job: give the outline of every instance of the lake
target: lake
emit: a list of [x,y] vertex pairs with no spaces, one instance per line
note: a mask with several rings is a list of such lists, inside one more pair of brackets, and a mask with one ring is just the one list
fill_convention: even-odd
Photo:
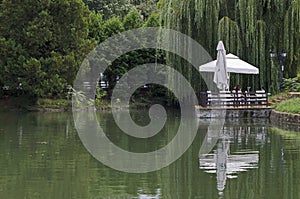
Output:
[[[84,147],[76,131],[71,113],[23,113],[12,112],[0,114],[0,198],[13,199],[27,198],[32,199],[39,198],[48,199],[81,199],[85,198],[98,199],[125,199],[129,198],[142,199],[162,199],[166,198],[175,199],[208,199],[222,198],[235,199],[279,198],[296,199],[300,198],[300,134],[291,131],[291,129],[282,130],[272,126],[268,119],[236,120],[227,120],[222,130],[222,135],[212,151],[208,154],[199,157],[199,150],[209,131],[209,120],[199,120],[199,130],[192,144],[180,158],[168,166],[155,172],[135,174],[117,171],[106,166],[95,159]],[[159,134],[145,140],[133,138],[123,133],[115,124],[110,112],[97,112],[100,124],[107,136],[121,147],[127,150],[142,152],[152,151],[162,147],[172,140],[179,126],[180,114],[170,110],[168,119],[164,127]],[[143,111],[136,111],[131,114],[137,124],[145,125],[150,121]]]

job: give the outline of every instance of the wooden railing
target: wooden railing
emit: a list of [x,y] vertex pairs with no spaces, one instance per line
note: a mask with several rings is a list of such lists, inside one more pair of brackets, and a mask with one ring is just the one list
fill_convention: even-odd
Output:
[[205,107],[210,106],[232,106],[237,107],[244,106],[248,107],[255,106],[268,106],[268,93],[263,90],[259,91],[251,92],[234,91],[230,91],[210,92],[212,91],[202,92],[200,95],[200,100],[199,98],[200,105]]

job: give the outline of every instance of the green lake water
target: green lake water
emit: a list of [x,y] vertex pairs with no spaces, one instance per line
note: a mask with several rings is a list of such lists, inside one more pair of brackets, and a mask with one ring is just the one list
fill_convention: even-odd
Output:
[[[199,157],[199,149],[208,131],[208,120],[199,120],[199,128],[198,133],[192,145],[177,161],[158,171],[141,174],[131,174],[114,170],[104,165],[91,156],[83,145],[74,126],[73,118],[71,113],[0,113],[0,199],[33,199],[37,198],[48,199],[101,199],[125,199],[129,198],[142,199],[161,199],[165,198],[176,199],[213,199],[217,198],[240,199],[256,199],[260,198],[283,199],[300,199],[300,134],[280,130],[272,126],[267,119],[248,120],[227,120],[223,129],[224,135],[208,155]],[[160,134],[146,140],[135,139],[125,134],[115,125],[112,115],[108,112],[98,113],[100,124],[108,137],[123,148],[141,152],[152,151],[162,147],[172,140],[180,123],[179,114],[171,111],[166,124]],[[143,111],[131,113],[134,120],[141,125],[145,125],[149,120]]]

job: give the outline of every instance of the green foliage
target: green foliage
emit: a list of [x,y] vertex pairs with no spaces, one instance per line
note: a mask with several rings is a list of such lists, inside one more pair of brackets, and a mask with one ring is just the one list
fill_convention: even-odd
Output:
[[108,1],[98,0],[83,0],[84,3],[88,6],[91,11],[94,11],[103,15],[105,20],[115,16],[122,16],[126,15],[133,6],[128,0],[112,0]]
[[103,15],[98,13],[92,12],[91,11],[89,18],[88,28],[89,30],[89,37],[90,39],[94,39],[99,43],[103,41],[105,37],[104,28],[104,26]]
[[282,99],[286,97],[287,97],[287,93],[283,92],[273,95],[271,95],[268,97],[268,101],[271,102],[276,102],[276,100]]
[[96,107],[100,107],[103,108],[108,106],[106,101],[105,100],[106,95],[107,97],[107,92],[100,88],[96,88],[96,90],[95,103]]
[[17,88],[20,83],[20,78],[25,77],[27,75],[23,67],[26,61],[26,53],[25,51],[20,44],[17,44],[14,40],[2,38],[0,38],[0,81],[2,85],[4,85],[8,86],[12,93],[13,94],[17,93]]
[[[300,1],[289,1],[267,0],[260,1],[250,0],[238,0],[234,1],[216,0],[188,0],[184,1],[174,0],[162,0],[158,3],[161,10],[161,18],[162,26],[182,32],[190,36],[197,41],[210,53],[212,58],[216,58],[216,45],[220,39],[224,40],[225,45],[227,52],[236,54],[242,59],[260,68],[260,74],[255,76],[240,75],[232,75],[231,83],[243,85],[243,87],[251,86],[254,89],[268,89],[268,92],[275,93],[279,92],[278,78],[279,74],[279,62],[271,62],[268,51],[273,50],[279,52],[283,49],[287,50],[288,56],[284,63],[286,67],[284,77],[293,77],[299,69],[300,52],[298,47],[300,42],[299,26],[300,8]],[[173,65],[179,64],[179,60],[170,55],[168,58],[168,62]],[[202,88],[203,81],[192,79],[193,88],[198,85]],[[189,65],[183,63],[176,68],[180,71]],[[188,71],[189,76],[193,75],[192,71]]]
[[[94,0],[88,0],[84,1],[94,12],[90,12],[81,0],[69,0],[53,1],[49,0],[41,1],[27,0],[21,3],[17,1],[6,0],[1,3],[0,16],[0,23],[3,24],[0,28],[0,87],[8,86],[10,96],[26,96],[36,101],[40,98],[53,99],[60,99],[65,98],[68,91],[68,87],[73,84],[78,68],[87,54],[95,45],[114,35],[130,29],[137,28],[144,26],[159,26],[159,22],[160,18],[158,13],[149,14],[156,9],[156,2],[148,0],[135,1],[131,0],[114,0],[109,2]],[[103,99],[109,97],[116,82],[117,77],[121,77],[125,72],[138,65],[146,63],[159,61],[164,53],[151,49],[131,52],[115,60],[109,68],[105,72],[105,81],[107,81],[110,87],[107,93],[102,91],[97,93],[96,99],[102,103]],[[79,91],[74,91],[72,95],[76,95],[78,99],[84,98]],[[4,94],[1,88],[0,96]]]
[[35,16],[33,20],[29,22],[27,27],[26,28],[24,35],[26,38],[25,43],[23,43],[26,49],[32,49],[29,53],[30,56],[37,57],[45,57],[49,56],[50,50],[55,50],[50,48],[55,46],[48,45],[53,42],[53,36],[55,36],[55,34],[51,26],[52,26],[54,22],[54,18],[49,14],[47,10],[43,10]]
[[111,18],[105,22],[104,27],[104,33],[106,38],[110,37],[115,34],[120,33],[124,31],[124,28],[122,23],[119,17],[113,17]]
[[296,78],[284,79],[283,85],[286,92],[300,92],[300,78],[298,77],[294,77]]
[[95,101],[94,99],[87,99],[83,91],[78,91],[71,87],[69,87],[68,90],[67,98],[70,99],[72,98],[72,102],[77,108],[81,108],[90,107],[94,105]]
[[80,103],[82,103],[87,100],[85,95],[84,95],[83,91],[78,91],[71,87],[70,87],[68,92],[68,96],[70,96],[67,98],[73,97],[71,98],[76,99],[72,102],[75,103],[77,106]]
[[0,28],[0,70],[0,84],[9,86],[11,95],[25,95],[32,96],[36,99],[40,97],[60,98],[64,96],[65,88],[67,85],[72,84],[80,64],[83,59],[95,44],[88,38],[88,23],[89,11],[82,2],[81,0],[41,1],[28,0],[21,3],[17,1],[6,0],[1,3],[0,18],[0,23],[3,24]]
[[157,8],[156,4],[157,0],[112,0],[108,1],[98,0],[83,0],[84,3],[88,6],[91,11],[102,14],[105,20],[109,19],[116,16],[123,17],[129,13],[133,8],[137,10],[139,14],[143,16],[144,20],[145,19],[149,17],[153,11],[157,10]]
[[161,26],[160,19],[160,15],[157,13],[151,13],[151,14],[145,22],[144,25],[146,27],[157,27]]
[[[135,1],[131,0],[116,0],[108,2],[88,0],[84,2],[95,12],[90,12],[81,0],[72,0],[50,1],[52,0],[38,1],[28,0],[21,3],[16,1],[9,0],[5,0],[1,3],[0,18],[0,40],[0,86],[8,86],[9,90],[9,95],[16,96],[26,96],[36,101],[40,98],[51,99],[58,99],[65,98],[68,86],[73,84],[78,68],[86,54],[95,46],[96,42],[100,43],[109,37],[127,30],[144,26],[160,26],[160,17],[158,13],[151,13],[156,7],[156,2],[148,0]],[[151,62],[164,62],[163,57],[165,53],[152,49],[140,50],[131,52],[115,60],[112,64],[105,72],[105,79],[108,83],[110,87],[107,93],[102,91],[97,93],[96,99],[102,103],[103,99],[109,97],[116,82],[117,77],[121,77],[125,72],[138,65]],[[79,100],[84,98],[79,91],[74,91],[72,95],[76,95]],[[153,88],[149,92],[154,95],[158,90]],[[3,95],[2,88],[0,94]]]
[[[107,96],[107,98],[110,98],[113,89],[117,81],[117,78],[122,76],[127,71],[139,65],[146,63],[154,63],[157,61],[161,61],[164,53],[151,49],[146,49],[144,50],[138,50],[130,52],[114,60],[112,64],[107,68],[104,74],[105,78],[105,81],[107,81],[109,86]],[[123,22],[117,17],[113,17],[105,22],[103,26],[104,34],[107,37],[117,34],[125,30],[129,30],[143,26],[143,22],[140,15],[135,8],[125,16]],[[150,16],[147,26],[153,24],[153,25],[158,24],[158,16],[154,14],[151,18]]]
[[71,106],[71,102],[70,100],[62,99],[54,99],[42,98],[44,99],[39,99],[38,102],[38,106],[36,107],[41,108],[46,108],[59,109],[63,109],[70,108]]
[[20,80],[21,86],[22,91],[30,96],[38,97],[43,95],[42,81],[40,81],[44,78],[44,74],[42,71],[41,66],[41,62],[38,60],[34,58],[31,58],[23,65],[24,71],[26,75],[18,79]]
[[98,87],[97,89],[96,87],[96,94],[95,98],[101,100],[105,98],[107,94],[108,93],[104,90]]
[[133,29],[141,27],[142,23],[141,17],[137,10],[136,9],[132,9],[124,18],[123,23],[124,29],[127,30]]
[[287,64],[286,69],[289,74],[293,74],[300,71],[300,50],[299,46],[300,42],[300,25],[299,21],[300,17],[300,1],[298,0],[296,1],[292,1],[290,6],[286,12],[284,20],[284,46],[288,51],[288,57],[289,61]]
[[296,114],[300,114],[300,98],[293,98],[291,99],[290,99],[283,101],[278,104],[275,105],[275,110],[282,112],[284,112]]
[[131,4],[135,5],[134,6],[143,17],[145,19],[146,19],[153,13],[157,10],[157,5],[158,0],[130,0]]
[[229,17],[225,16],[219,21],[218,30],[218,34],[219,40],[221,40],[223,41],[227,51],[233,53],[237,55],[240,55],[241,53],[241,46],[242,44],[241,39],[241,35],[240,30],[238,24],[230,19]]

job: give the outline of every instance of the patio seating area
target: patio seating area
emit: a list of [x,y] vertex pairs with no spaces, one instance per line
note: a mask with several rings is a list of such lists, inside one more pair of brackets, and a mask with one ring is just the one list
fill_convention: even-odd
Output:
[[200,106],[205,107],[255,107],[253,106],[260,107],[268,107],[268,94],[266,91],[262,90],[258,90],[258,91],[249,92],[245,91],[246,92],[238,91],[225,91],[213,92],[209,91],[200,93],[200,98],[199,100]]
[[[224,45],[222,41],[219,41],[217,48],[217,60],[215,60],[199,66],[199,72],[204,73],[203,77],[206,77],[205,73],[214,73],[212,81],[219,90],[212,92],[217,89],[210,84],[207,84],[208,91],[201,91],[198,97],[199,105],[195,107],[198,118],[220,118],[224,117],[229,118],[269,118],[272,110],[268,103],[268,93],[264,90],[250,91],[250,84],[247,91],[242,91],[239,84],[233,87],[233,91],[229,91],[230,83],[230,74],[250,74],[255,75],[259,74],[259,68],[252,65],[240,59],[235,55],[231,54],[227,54]],[[211,82],[211,81],[208,77],[205,82]]]

